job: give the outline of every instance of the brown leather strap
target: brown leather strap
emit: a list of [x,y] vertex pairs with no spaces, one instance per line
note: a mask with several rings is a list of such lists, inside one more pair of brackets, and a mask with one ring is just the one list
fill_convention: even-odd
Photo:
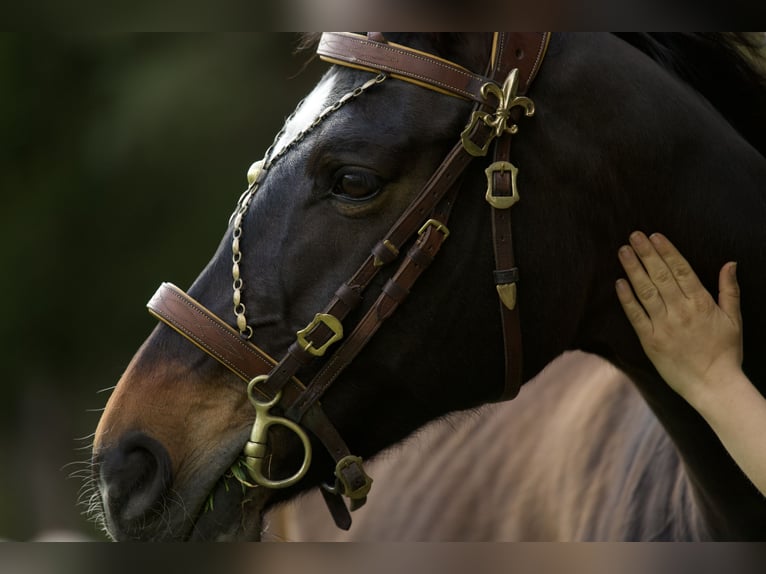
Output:
[[[511,309],[500,296],[499,303],[504,345],[505,371],[505,380],[504,389],[498,400],[507,400],[516,396],[520,390],[522,379],[522,352],[519,307],[517,301]],[[501,209],[491,208],[493,244],[496,268],[494,274],[495,285],[505,288],[516,289],[519,274],[515,262],[512,227],[512,208]],[[493,195],[497,197],[511,197],[513,193],[513,176],[510,171],[493,171],[487,184],[493,186]],[[511,137],[502,137],[495,144],[495,161],[507,161],[510,155]]]
[[496,47],[493,56],[494,66],[497,71],[494,78],[502,80],[513,68],[518,68],[520,77],[520,86],[519,93],[523,94],[527,92],[540,69],[550,41],[550,32],[515,33],[501,32],[496,35]]
[[[444,93],[485,104],[485,99],[481,92],[482,86],[490,80],[486,77],[472,72],[457,64],[409,47],[386,41],[381,33],[370,33],[366,36],[351,33],[327,32],[322,35],[317,51],[321,59],[329,62],[362,69],[387,72],[393,77]],[[522,80],[522,92],[526,91],[534,78],[542,62],[550,37],[550,33],[498,33],[492,54],[507,54],[514,59]]]
[[[525,79],[520,85],[519,93],[524,95],[536,74],[549,41],[548,34],[542,34],[536,47],[534,39],[525,34],[498,33],[496,41],[499,45],[494,55],[493,68],[496,74],[506,75],[517,66]],[[505,374],[504,390],[497,400],[507,400],[517,396],[522,382],[522,351],[519,306],[515,299],[511,307],[507,298],[500,296],[499,301],[504,346]],[[513,246],[512,217],[511,207],[500,208],[492,206],[492,225],[493,245],[496,268],[493,275],[499,290],[508,289],[516,293],[519,273],[515,263],[515,254]],[[488,182],[493,197],[510,198],[514,195],[515,174],[508,169],[499,168],[489,171]],[[509,161],[512,138],[510,134],[505,134],[495,141],[494,166],[504,166]],[[518,122],[519,110],[512,110],[512,121]],[[503,48],[507,42],[515,46],[512,50]]]
[[427,88],[451,95],[480,102],[484,101],[480,91],[488,79],[452,62],[419,51],[412,48],[382,40],[382,35],[367,36],[342,32],[329,32],[322,35],[317,52],[323,60],[330,62],[372,71],[382,71],[388,73],[393,77],[417,84]]
[[[268,374],[277,362],[270,356],[241,337],[238,332],[176,286],[170,283],[163,282],[147,304],[147,308],[151,314],[175,330],[199,348],[214,358],[246,382],[257,376]],[[256,388],[264,398],[272,398]],[[303,385],[297,381],[293,381],[301,390]]]

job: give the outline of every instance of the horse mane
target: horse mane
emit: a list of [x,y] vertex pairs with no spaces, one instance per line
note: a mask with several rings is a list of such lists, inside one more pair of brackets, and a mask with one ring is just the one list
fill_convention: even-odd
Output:
[[710,102],[745,139],[759,151],[761,155],[766,156],[766,56],[766,35],[759,33],[618,33],[617,36],[645,54],[693,88]]

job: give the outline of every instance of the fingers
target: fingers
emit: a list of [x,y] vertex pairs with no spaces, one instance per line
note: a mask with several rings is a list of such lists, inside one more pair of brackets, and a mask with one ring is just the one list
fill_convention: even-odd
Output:
[[641,340],[653,331],[649,317],[643,307],[638,301],[634,295],[633,291],[627,281],[623,279],[618,279],[615,285],[618,298],[629,321]]
[[722,267],[719,274],[719,291],[718,302],[720,307],[733,322],[740,328],[742,324],[740,308],[740,292],[736,274],[736,262],[729,262]]
[[707,294],[707,292],[690,265],[687,261],[669,240],[663,235],[659,233],[654,233],[649,237],[649,242],[653,251],[661,258],[665,268],[669,271],[675,285],[667,284],[672,290],[677,285],[683,295],[689,298],[692,298],[702,293]]
[[[655,233],[649,239],[642,232],[635,232],[630,235],[630,243],[640,259],[653,285],[666,306],[676,305],[686,294],[681,288],[677,280],[676,273],[685,279],[690,274],[694,275],[692,269],[671,243],[661,235]],[[649,290],[650,296],[654,294]]]
[[[633,232],[630,237],[630,247],[625,247],[620,250],[620,259],[641,303],[646,307],[650,315],[663,312],[663,308],[672,307],[682,303],[684,299],[706,300],[709,295],[689,264],[671,242],[660,233],[654,233],[648,238],[642,232]],[[631,259],[631,249],[637,258]]]
[[[634,233],[631,237],[631,246],[622,246],[618,252],[618,256],[639,301],[650,317],[658,317],[666,312],[665,303],[655,280],[649,275],[653,272],[656,276],[658,264],[651,261],[647,264],[643,262],[647,257],[651,260],[652,256],[647,251],[647,246],[653,251],[646,237],[642,234],[634,238],[638,233]],[[636,253],[639,249],[645,253],[640,261]],[[654,259],[659,259],[655,252]],[[665,271],[666,277],[669,272]]]

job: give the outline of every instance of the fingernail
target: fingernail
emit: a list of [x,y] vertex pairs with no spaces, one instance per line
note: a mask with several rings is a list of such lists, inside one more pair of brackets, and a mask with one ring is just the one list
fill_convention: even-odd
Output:
[[737,262],[732,262],[732,264],[730,266],[729,272],[732,277],[736,279],[737,266]]
[[626,292],[628,288],[626,280],[621,278],[616,281],[615,286],[617,291],[620,292]]
[[644,240],[644,236],[641,232],[635,231],[630,235],[630,239],[631,243],[637,244],[641,244]]
[[624,245],[620,247],[618,251],[618,255],[622,258],[626,258],[630,256],[632,252],[632,248],[628,245]]
[[660,234],[658,233],[653,233],[649,238],[653,244],[659,246],[661,242],[662,238]]

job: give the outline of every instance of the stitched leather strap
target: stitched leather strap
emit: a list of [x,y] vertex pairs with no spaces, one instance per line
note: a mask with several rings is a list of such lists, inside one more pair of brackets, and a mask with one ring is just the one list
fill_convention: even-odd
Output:
[[[246,382],[257,376],[268,374],[276,363],[273,358],[241,337],[238,332],[176,286],[170,283],[162,283],[147,305],[149,312],[222,364]],[[303,384],[294,379],[298,391],[302,390]],[[272,398],[256,387],[257,391],[266,399]]]
[[[371,71],[381,71],[389,73],[392,77],[413,83],[443,93],[485,104],[485,99],[481,93],[481,87],[490,80],[486,77],[472,72],[457,64],[412,48],[385,41],[381,33],[373,33],[366,36],[341,32],[327,32],[322,35],[317,51],[321,59],[329,62]],[[522,79],[522,91],[526,91],[540,68],[549,40],[549,33],[500,33],[505,35],[501,45],[494,45],[494,53],[507,54],[514,59]]]
[[465,99],[469,99],[479,102],[485,101],[480,92],[481,86],[489,80],[454,63],[408,47],[382,40],[382,35],[369,36],[340,32],[330,32],[322,35],[317,51],[322,59],[331,63],[373,71],[381,71],[389,73],[392,77],[414,83],[430,89]]

